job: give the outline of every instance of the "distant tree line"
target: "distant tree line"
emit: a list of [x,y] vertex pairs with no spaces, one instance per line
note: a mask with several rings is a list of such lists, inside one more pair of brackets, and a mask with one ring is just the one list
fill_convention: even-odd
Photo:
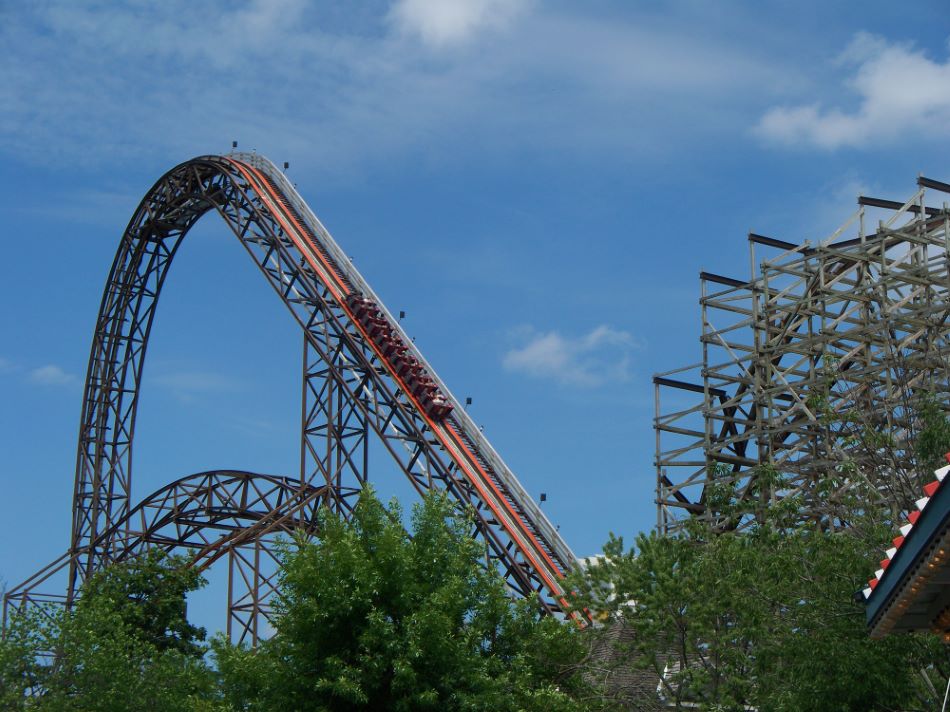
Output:
[[0,710],[111,712],[128,710],[195,711],[481,710],[555,712],[591,708],[598,700],[581,673],[585,645],[579,627],[540,614],[536,601],[512,601],[499,574],[484,567],[484,547],[470,537],[470,520],[442,496],[431,496],[413,510],[410,537],[397,504],[384,507],[369,489],[363,494],[350,521],[324,514],[316,540],[285,543],[273,635],[255,649],[233,645],[220,635],[206,642],[205,631],[187,622],[185,597],[205,582],[183,559],[155,551],[113,566],[90,579],[72,610],[35,608],[12,618],[0,650]]
[[[834,419],[855,462],[842,462],[843,476],[852,476],[852,485],[835,505],[846,517],[833,523],[800,517],[807,505],[793,493],[762,510],[749,502],[756,497],[740,497],[730,479],[711,476],[705,501],[727,520],[751,522],[743,531],[724,531],[700,520],[690,521],[679,536],[640,534],[631,548],[612,535],[601,557],[572,581],[580,604],[600,611],[607,623],[599,633],[619,628],[624,635],[613,635],[616,669],[637,668],[652,671],[658,683],[662,705],[676,709],[788,711],[940,710],[950,671],[950,655],[937,636],[926,633],[869,639],[861,590],[894,536],[901,519],[950,448],[950,423],[932,395],[922,392],[904,406],[913,412],[914,433],[900,442],[858,414],[839,415],[816,409],[823,418]],[[762,465],[752,479],[753,486],[789,492],[779,471]],[[875,462],[879,481],[859,476],[857,462]],[[890,472],[895,478],[894,487],[879,486]],[[614,689],[613,698],[624,699],[624,691]],[[632,709],[648,709],[626,698]]]
[[[866,633],[863,604],[854,598],[893,532],[893,506],[868,506],[872,495],[853,489],[852,525],[840,531],[800,520],[794,495],[780,501],[743,532],[716,533],[697,520],[676,536],[639,534],[633,548],[611,535],[600,558],[567,579],[577,615],[594,621],[586,626],[541,615],[535,601],[512,601],[499,574],[484,567],[484,546],[470,537],[471,521],[442,495],[430,496],[413,509],[408,533],[398,504],[383,505],[368,488],[348,521],[325,512],[316,539],[285,542],[272,636],[254,649],[212,637],[186,620],[186,596],[205,582],[182,558],[152,551],[92,576],[72,610],[37,607],[12,617],[0,648],[0,710],[111,712],[137,710],[214,712],[388,710],[491,711],[646,710],[656,709],[793,711],[938,710],[950,670],[950,657],[934,635],[907,635],[871,640]],[[923,404],[915,454],[924,467],[936,466],[950,447],[950,425],[940,409]],[[706,495],[738,519],[748,514],[730,484],[712,485]],[[780,485],[781,474],[764,467],[757,478],[761,486]]]

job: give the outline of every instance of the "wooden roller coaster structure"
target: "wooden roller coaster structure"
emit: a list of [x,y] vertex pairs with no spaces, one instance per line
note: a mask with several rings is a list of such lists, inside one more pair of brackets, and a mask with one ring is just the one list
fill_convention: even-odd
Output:
[[[718,528],[738,528],[755,519],[755,512],[794,495],[800,516],[834,528],[847,522],[850,492],[878,498],[897,512],[910,506],[931,474],[915,465],[914,448],[922,403],[950,410],[950,328],[950,211],[944,199],[950,184],[920,177],[917,191],[905,203],[860,196],[856,213],[830,237],[815,244],[788,242],[752,233],[748,235],[750,278],[742,279],[701,272],[701,361],[655,376],[656,492],[658,530],[668,533],[678,531],[689,517],[702,517]],[[734,494],[730,506],[744,503],[751,516],[732,518],[711,495],[713,484],[728,485]]]

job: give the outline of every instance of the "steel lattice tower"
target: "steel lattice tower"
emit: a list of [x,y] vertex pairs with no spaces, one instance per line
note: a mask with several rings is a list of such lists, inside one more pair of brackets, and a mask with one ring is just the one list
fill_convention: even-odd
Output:
[[[6,595],[4,609],[52,600],[72,602],[85,579],[107,564],[132,556],[147,546],[195,551],[193,563],[203,569],[222,557],[229,560],[228,632],[236,640],[256,641],[276,584],[273,539],[282,532],[314,530],[318,508],[328,507],[347,517],[367,480],[368,442],[376,437],[418,493],[439,488],[474,513],[474,535],[484,541],[490,565],[497,566],[516,595],[538,595],[544,609],[555,613],[564,607],[561,579],[576,565],[574,555],[481,432],[286,178],[270,161],[253,153],[191,159],[166,173],[143,198],[120,242],[100,306],[85,383],[76,469],[71,546],[65,554]],[[230,471],[205,472],[181,479],[132,504],[132,451],[139,394],[149,335],[165,278],[183,239],[196,221],[209,212],[217,213],[238,239],[299,326],[304,336],[300,477],[291,478]],[[68,588],[62,596],[40,592],[54,574],[68,570]]]

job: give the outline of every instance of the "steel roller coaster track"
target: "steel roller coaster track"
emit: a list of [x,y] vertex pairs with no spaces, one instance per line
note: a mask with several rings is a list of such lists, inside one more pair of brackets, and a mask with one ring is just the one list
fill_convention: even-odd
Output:
[[[258,154],[234,153],[193,158],[167,172],[142,199],[122,238],[102,298],[85,383],[76,467],[71,547],[63,556],[6,594],[4,610],[42,601],[74,601],[84,580],[109,563],[131,556],[146,546],[192,550],[194,565],[204,568],[226,555],[230,563],[228,630],[234,639],[256,642],[274,590],[273,537],[280,532],[313,529],[320,506],[348,516],[368,478],[369,439],[376,436],[419,494],[437,488],[474,512],[474,535],[484,541],[490,560],[518,596],[536,594],[547,612],[564,610],[563,578],[576,564],[574,554],[280,170]],[[175,481],[133,507],[131,490],[135,420],[148,340],[162,287],[177,250],[189,230],[206,212],[217,212],[247,251],[304,332],[304,390],[299,479],[233,472],[204,473]],[[64,569],[69,574],[64,595],[40,594],[40,587]]]

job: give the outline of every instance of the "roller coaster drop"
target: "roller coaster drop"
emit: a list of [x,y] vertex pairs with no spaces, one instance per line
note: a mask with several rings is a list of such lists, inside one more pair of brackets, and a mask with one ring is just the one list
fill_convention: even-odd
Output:
[[[228,632],[235,640],[255,642],[275,588],[273,540],[279,533],[302,530],[312,534],[320,506],[348,516],[366,480],[370,433],[378,438],[419,493],[438,487],[475,512],[474,534],[486,542],[488,555],[517,595],[538,594],[543,608],[556,613],[564,604],[561,579],[576,563],[572,552],[285,177],[271,162],[255,154],[233,153],[226,156],[204,156],[182,163],[163,176],[142,200],[122,238],[103,294],[86,377],[76,468],[71,546],[63,556],[6,594],[3,610],[55,600],[71,604],[84,580],[110,562],[121,561],[148,546],[192,551],[194,565],[203,569],[225,556],[229,559]],[[181,241],[199,218],[214,209],[240,241],[304,331],[304,398],[300,478],[290,478],[229,471],[203,473],[179,479],[132,507],[132,448],[139,391],[148,339],[162,286]],[[65,595],[39,593],[40,587],[64,569],[68,575]]]

